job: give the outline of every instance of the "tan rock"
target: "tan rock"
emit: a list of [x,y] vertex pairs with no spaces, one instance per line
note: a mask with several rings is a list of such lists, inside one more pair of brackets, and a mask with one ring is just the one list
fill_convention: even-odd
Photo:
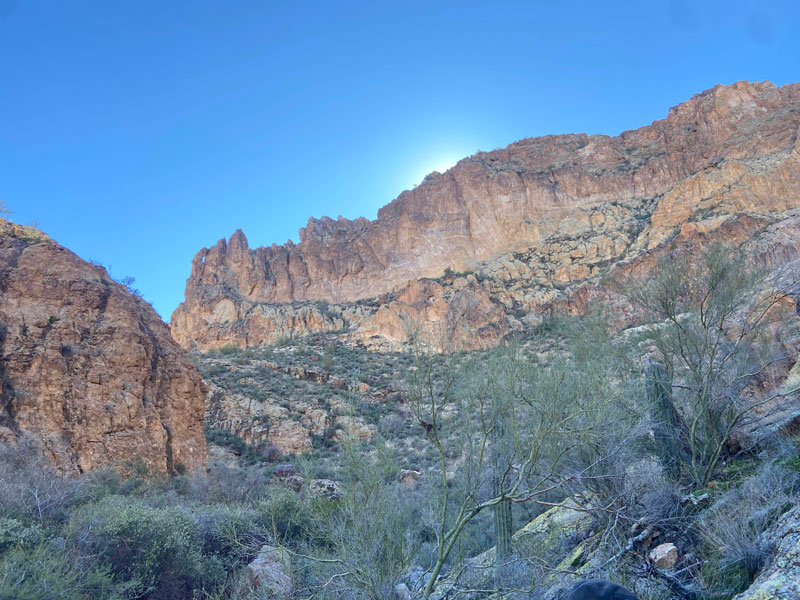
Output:
[[103,267],[91,265],[37,231],[0,220],[0,321],[4,324],[0,342],[0,371],[3,382],[0,392],[0,423],[6,430],[30,434],[59,468],[81,472],[105,466],[120,467],[127,461],[141,461],[153,472],[166,473],[203,466],[207,454],[202,424],[204,390],[199,373],[170,336],[167,328],[149,304],[110,278]]
[[664,569],[670,569],[674,567],[678,558],[678,551],[675,545],[671,543],[662,543],[651,551],[649,554],[649,559],[656,567]]
[[393,600],[412,600],[411,591],[405,583],[400,583],[395,585],[393,589]]
[[294,588],[291,573],[291,557],[285,549],[264,545],[254,560],[247,565],[248,582],[252,586],[267,597],[277,600],[290,600],[294,594]]
[[414,486],[421,475],[422,477],[422,472],[416,470],[408,469],[401,469],[398,476],[398,481],[403,484],[410,487]]
[[[361,418],[339,413],[339,408],[335,401],[330,401],[330,408],[324,409],[317,404],[295,398],[271,397],[255,400],[243,393],[232,392],[210,381],[207,386],[205,412],[205,424],[214,429],[220,429],[233,433],[251,446],[268,443],[274,445],[284,454],[296,454],[310,451],[313,446],[312,435],[319,435],[331,430],[333,439],[370,440],[375,434],[375,427],[367,424]],[[251,368],[266,367],[298,378],[352,390],[359,390],[359,383],[333,377],[328,374],[299,367],[283,367],[267,361],[257,361]],[[242,377],[239,382],[247,381],[249,377]]]

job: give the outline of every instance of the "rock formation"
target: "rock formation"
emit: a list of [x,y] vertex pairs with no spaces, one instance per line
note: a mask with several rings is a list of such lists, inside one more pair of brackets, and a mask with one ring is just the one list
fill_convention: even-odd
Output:
[[787,600],[800,597],[800,507],[796,507],[780,517],[779,521],[765,535],[774,548],[773,555],[748,590],[734,597],[734,600],[764,600],[768,599]]
[[[220,376],[206,372],[205,424],[212,429],[221,429],[232,433],[253,447],[258,447],[266,443],[272,444],[284,454],[296,454],[310,451],[313,446],[313,436],[318,436],[339,442],[348,439],[367,440],[373,438],[375,431],[360,418],[351,415],[345,399],[348,393],[366,396],[370,386],[354,383],[324,371],[314,371],[301,367],[283,368],[271,361],[216,358],[206,360],[224,374]],[[278,393],[270,389],[270,384],[280,386],[282,381],[298,384]]]
[[153,472],[174,472],[203,465],[207,454],[202,426],[204,394],[200,373],[190,364],[150,305],[111,279],[102,267],[91,265],[33,228],[17,226],[0,218],[0,441],[12,443],[26,433],[61,469],[83,471],[100,467],[142,462]]
[[[490,344],[519,328],[547,306],[588,301],[589,291],[610,268],[643,268],[663,249],[686,240],[705,240],[734,231],[747,241],[780,226],[790,210],[800,208],[800,84],[777,87],[770,83],[739,83],[712,88],[671,109],[666,119],[616,136],[573,134],[524,139],[505,148],[468,157],[443,174],[434,173],[381,209],[376,220],[312,219],[300,233],[300,243],[250,249],[242,230],[195,255],[183,304],[172,314],[171,331],[183,348],[205,350],[227,344],[254,345],[308,332],[342,332],[342,336],[379,347],[405,341],[413,328],[435,328],[469,346]],[[779,259],[797,259],[796,247]]]

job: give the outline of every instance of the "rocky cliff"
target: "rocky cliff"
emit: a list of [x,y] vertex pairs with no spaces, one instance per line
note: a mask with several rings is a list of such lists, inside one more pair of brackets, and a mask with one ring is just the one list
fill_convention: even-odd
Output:
[[90,265],[34,228],[18,226],[0,219],[0,442],[13,443],[26,433],[61,469],[83,471],[95,468],[142,462],[154,472],[175,472],[203,464],[207,455],[203,430],[204,393],[200,373],[188,361],[150,305],[111,279],[102,267]]
[[[770,83],[739,83],[710,89],[671,109],[666,119],[615,137],[578,134],[524,139],[500,150],[473,155],[443,174],[434,173],[379,211],[377,220],[312,219],[300,233],[300,243],[251,249],[242,231],[195,255],[184,301],[172,315],[171,333],[184,348],[205,350],[231,343],[250,346],[308,332],[331,332],[378,347],[405,341],[412,329],[439,329],[468,346],[487,345],[523,326],[546,307],[566,302],[576,307],[592,298],[600,276],[615,268],[644,268],[658,252],[689,240],[704,240],[737,232],[743,242],[774,230],[800,206],[800,84],[777,87]],[[794,248],[779,260],[797,258]],[[764,253],[779,255],[767,246]]]

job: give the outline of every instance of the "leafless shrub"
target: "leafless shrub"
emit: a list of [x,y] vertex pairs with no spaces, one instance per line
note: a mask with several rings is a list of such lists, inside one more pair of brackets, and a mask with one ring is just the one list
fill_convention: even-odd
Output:
[[264,458],[268,462],[273,463],[283,459],[283,453],[278,446],[271,442],[267,442],[258,446],[257,450],[258,454]]
[[783,513],[795,503],[800,495],[800,479],[797,473],[774,463],[768,463],[754,476],[747,480],[738,488],[732,490],[721,496],[705,514],[700,523],[700,529],[706,541],[718,553],[720,571],[735,567],[743,568],[751,579],[769,558],[773,545],[765,533]]
[[210,502],[245,502],[257,500],[266,495],[269,482],[269,478],[263,469],[257,465],[238,467],[216,461],[209,463],[205,474],[190,474],[189,497]]
[[85,483],[83,479],[59,473],[51,463],[42,455],[41,450],[31,438],[24,437],[13,446],[3,446],[0,450],[0,496],[3,500],[1,509],[6,515],[15,512],[32,515],[41,521],[46,520],[62,520],[66,518],[65,509],[85,492]]

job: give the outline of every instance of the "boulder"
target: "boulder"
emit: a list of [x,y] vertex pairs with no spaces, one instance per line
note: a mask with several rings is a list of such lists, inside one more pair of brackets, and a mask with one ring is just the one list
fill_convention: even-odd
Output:
[[409,587],[404,583],[399,583],[394,587],[393,592],[393,600],[411,600],[411,593]]
[[407,486],[414,486],[419,478],[422,474],[422,472],[416,470],[408,469],[401,469],[398,476],[398,482],[403,484]]
[[671,543],[662,543],[651,551],[649,554],[650,561],[657,567],[663,569],[670,569],[674,567],[678,559],[678,554],[677,547]]
[[278,548],[265,544],[258,553],[256,557],[247,567],[248,580],[251,586],[261,592],[265,592],[269,598],[276,600],[288,600],[293,597],[294,588],[291,573],[291,560],[289,554],[282,548]]
[[299,493],[303,486],[304,482],[304,478],[298,475],[287,476],[289,477],[277,478],[273,479],[274,483],[291,491]]
[[310,496],[318,498],[324,498],[329,500],[336,501],[341,497],[341,489],[338,483],[329,479],[315,479],[310,481],[308,487]]

